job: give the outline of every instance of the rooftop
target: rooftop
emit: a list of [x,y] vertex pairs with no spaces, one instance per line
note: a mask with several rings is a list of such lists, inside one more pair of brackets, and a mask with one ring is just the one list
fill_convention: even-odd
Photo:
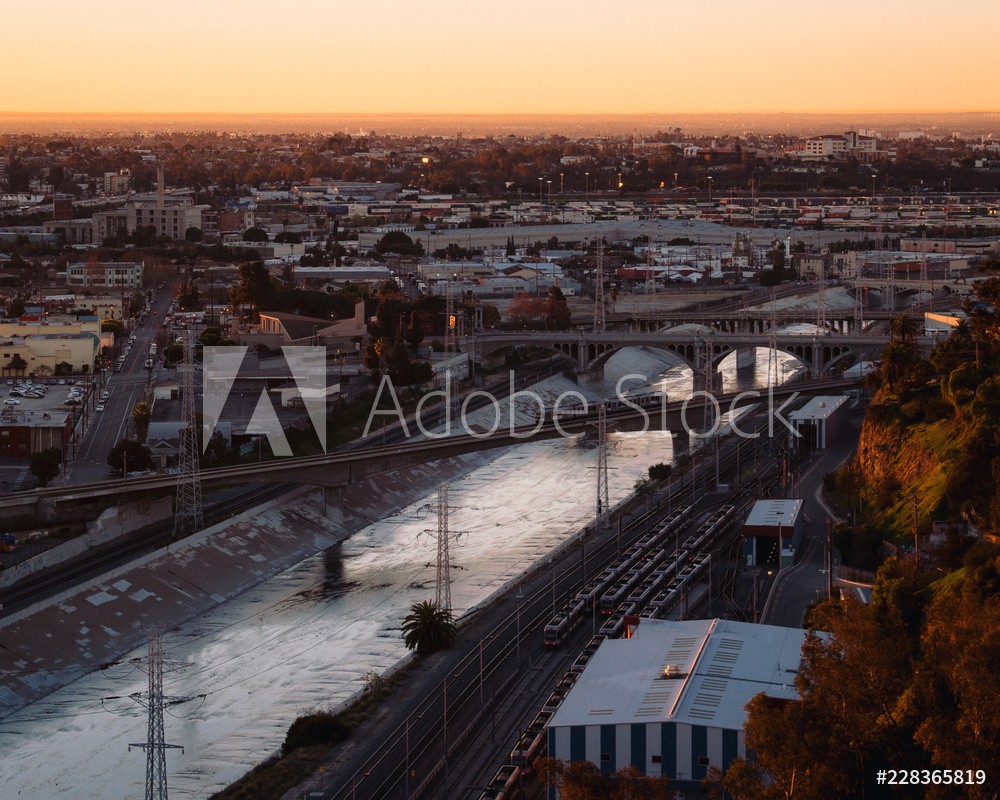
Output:
[[[738,730],[745,723],[745,704],[760,691],[777,698],[797,698],[794,682],[800,663],[805,630],[722,620],[667,621],[643,619],[630,639],[609,639],[602,643],[549,724],[553,726],[643,723],[669,721]],[[664,677],[668,665],[677,676]]]
[[794,524],[802,508],[803,503],[802,499],[764,499],[756,501],[744,525],[749,526],[759,526],[776,527],[779,523],[790,526]]
[[811,420],[826,419],[850,399],[845,396],[817,396],[812,398],[800,409],[792,412],[788,415],[790,420]]

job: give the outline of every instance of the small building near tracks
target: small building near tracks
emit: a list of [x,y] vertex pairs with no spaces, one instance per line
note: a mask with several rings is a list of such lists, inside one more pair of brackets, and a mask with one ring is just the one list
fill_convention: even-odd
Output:
[[802,408],[790,413],[788,418],[798,435],[792,438],[799,446],[814,449],[825,449],[835,442],[847,424],[849,411],[849,396],[818,396],[811,399]]
[[768,499],[760,499],[755,502],[741,530],[745,542],[744,551],[747,567],[777,566],[779,549],[781,554],[781,567],[792,566],[802,537],[802,511],[803,501],[799,499]]

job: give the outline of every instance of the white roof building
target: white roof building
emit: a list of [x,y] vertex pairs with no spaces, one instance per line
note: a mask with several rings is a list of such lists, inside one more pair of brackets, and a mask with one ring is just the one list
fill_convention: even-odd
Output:
[[549,754],[567,761],[592,760],[606,775],[631,764],[647,776],[667,775],[675,789],[697,788],[711,765],[724,771],[736,756],[745,757],[745,704],[760,691],[774,698],[797,699],[794,681],[800,665],[805,630],[721,620],[669,621],[642,619],[631,638],[604,640],[548,725]]

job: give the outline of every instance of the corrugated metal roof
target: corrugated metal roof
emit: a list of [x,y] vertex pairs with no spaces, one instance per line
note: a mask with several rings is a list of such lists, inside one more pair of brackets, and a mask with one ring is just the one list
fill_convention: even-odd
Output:
[[755,502],[744,524],[747,526],[776,527],[780,524],[791,528],[795,523],[801,511],[803,502],[801,499],[764,499]]
[[825,419],[850,399],[845,396],[818,396],[810,399],[808,403],[799,410],[791,412],[788,416],[790,420],[804,420]]
[[[805,630],[721,620],[696,620],[679,622],[643,619],[632,638],[603,642],[550,722],[553,727],[593,724],[620,724],[671,721],[737,730],[745,723],[745,704],[759,692],[782,698],[796,698],[794,679],[799,667]],[[674,668],[675,678],[664,675],[668,665]]]

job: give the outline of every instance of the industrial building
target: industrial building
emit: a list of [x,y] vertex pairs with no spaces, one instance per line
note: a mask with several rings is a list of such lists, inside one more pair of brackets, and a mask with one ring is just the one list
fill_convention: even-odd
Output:
[[960,310],[945,312],[924,312],[924,333],[928,335],[947,335],[955,331],[962,322],[967,320],[967,314]]
[[824,449],[835,442],[848,423],[849,405],[847,396],[818,396],[813,398],[802,408],[789,414],[788,418],[798,434],[794,439],[800,447]]
[[[781,699],[797,699],[794,681],[800,666],[804,630],[722,620],[661,621],[643,618],[630,638],[604,640],[548,724],[547,733],[549,755],[565,761],[591,761],[605,776],[631,764],[642,774],[657,777],[666,774],[675,790],[701,789],[700,782],[712,765],[724,771],[736,757],[746,757],[744,726],[747,702],[759,692]],[[559,796],[552,788],[550,798]]]
[[53,411],[39,412],[24,411],[5,406],[0,413],[0,456],[23,458],[53,447],[63,450],[71,436],[71,415],[64,412]]
[[[100,345],[100,335],[89,333],[61,333],[43,334],[35,333],[21,336],[0,337],[0,373],[7,375],[53,375],[79,373],[87,373],[93,368]],[[10,365],[22,363],[20,368]]]
[[792,566],[802,537],[802,513],[803,501],[799,499],[763,499],[755,502],[741,530],[745,542],[744,553],[749,567],[777,565],[779,549],[781,553],[781,567]]

